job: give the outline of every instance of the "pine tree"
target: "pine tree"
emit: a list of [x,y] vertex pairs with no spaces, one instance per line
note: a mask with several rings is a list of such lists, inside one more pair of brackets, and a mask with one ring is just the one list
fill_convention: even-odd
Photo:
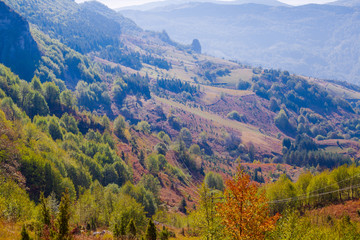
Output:
[[47,206],[46,200],[43,192],[41,192],[40,197],[41,215],[42,224],[46,226],[50,227],[51,223],[51,220],[50,211]]
[[185,214],[187,213],[187,208],[186,210],[187,205],[186,200],[185,201],[184,197],[180,203],[179,210],[180,211]]
[[146,230],[145,239],[148,240],[156,240],[157,238],[157,231],[155,225],[151,219],[150,219]]
[[57,217],[57,225],[58,229],[57,240],[65,240],[69,238],[69,230],[70,210],[70,195],[67,188],[67,190],[62,196],[59,208],[59,213]]
[[145,158],[144,151],[142,150],[140,150],[139,159],[140,164],[144,167],[145,165]]
[[133,219],[131,219],[127,227],[127,230],[128,234],[134,237],[136,236],[136,227]]
[[120,232],[120,228],[118,224],[116,223],[115,222],[113,233],[115,239],[117,239],[121,236]]

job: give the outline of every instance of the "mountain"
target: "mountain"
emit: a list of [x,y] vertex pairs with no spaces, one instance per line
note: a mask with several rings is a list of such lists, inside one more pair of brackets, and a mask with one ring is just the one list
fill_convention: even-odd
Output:
[[262,4],[272,6],[285,6],[287,5],[283,3],[276,0],[240,0],[228,1],[206,0],[199,0],[195,1],[187,0],[164,0],[166,1],[153,2],[140,5],[137,5],[125,7],[117,9],[119,11],[128,10],[132,10],[147,11],[157,9],[165,9],[172,6],[180,5],[184,5],[195,2],[197,3],[206,2],[221,4],[226,4],[231,5],[242,4],[251,3]]
[[30,32],[29,24],[21,17],[12,10],[4,3],[0,2],[0,50],[0,62],[10,67],[12,71],[18,74],[21,78],[29,80],[34,76],[35,69],[40,57],[40,53],[37,44],[34,40]]
[[[266,222],[266,229],[275,228],[270,239],[280,239],[296,227],[296,233],[308,239],[332,239],[336,236],[350,236],[356,239],[360,234],[356,227],[358,220],[357,203],[345,207],[352,215],[347,217],[320,215],[325,220],[318,225],[306,215],[323,206],[341,203],[335,209],[344,209],[344,202],[358,197],[360,146],[360,87],[346,82],[324,80],[291,74],[287,71],[248,66],[238,62],[201,54],[201,42],[194,38],[191,45],[178,44],[165,32],[144,31],[129,19],[99,3],[93,2],[78,5],[71,1],[46,0],[26,1],[10,1],[17,11],[4,6],[6,28],[0,28],[0,34],[6,38],[13,35],[9,29],[23,30],[16,34],[28,36],[28,42],[35,41],[40,56],[32,78],[23,80],[5,65],[0,64],[0,230],[7,239],[29,238],[90,239],[96,237],[137,239],[158,233],[161,239],[192,236],[219,239],[234,239],[225,230],[219,215],[226,220],[228,215],[215,214],[218,204],[231,200],[237,209],[243,202],[244,188],[251,187],[247,194],[259,214],[250,220],[268,218],[270,213],[274,215],[272,223]],[[222,194],[233,183],[241,195],[239,200]],[[217,230],[207,225],[206,212],[209,207],[214,214],[212,221]],[[278,214],[288,212],[294,216],[284,214],[279,225],[275,225]],[[251,223],[255,238],[263,237]],[[6,59],[14,53],[1,48]],[[230,179],[235,174],[234,181],[224,185],[224,179]],[[259,184],[266,194],[256,194]],[[293,213],[293,207],[299,208],[304,214]],[[24,54],[32,53],[32,48],[23,48]]]
[[329,4],[333,5],[345,6],[350,7],[359,7],[360,5],[360,1],[358,0],[340,0],[336,1]]
[[358,8],[330,5],[318,5],[314,4],[296,7],[268,6],[257,4],[250,4],[232,5],[208,3],[191,3],[193,4],[173,6],[168,9],[155,9],[147,11],[120,11],[126,16],[132,19],[140,26],[145,29],[159,31],[166,30],[178,42],[188,42],[197,37],[202,44],[204,52],[211,55],[267,67],[287,69],[294,73],[329,79],[345,80],[357,84],[360,80],[360,69],[357,63],[360,50],[355,43],[360,36],[359,27],[360,21]]
[[[58,39],[72,48],[82,53],[86,53],[93,49],[98,49],[106,46],[110,44],[118,45],[118,37],[121,33],[121,25],[116,21],[103,16],[94,11],[90,11],[84,7],[88,5],[80,5],[71,0],[57,0],[49,2],[45,1],[10,0],[3,1],[18,12],[31,23],[36,25],[44,32],[54,38]],[[35,15],[34,11],[40,13]]]

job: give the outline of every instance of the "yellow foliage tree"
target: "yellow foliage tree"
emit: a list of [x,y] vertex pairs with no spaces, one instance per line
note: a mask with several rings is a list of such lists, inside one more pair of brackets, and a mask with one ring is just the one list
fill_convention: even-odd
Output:
[[224,201],[217,204],[217,214],[221,217],[222,222],[232,239],[242,240],[249,239],[265,239],[265,233],[274,229],[276,223],[279,218],[278,214],[274,216],[269,216],[269,209],[264,192],[260,193],[258,191],[258,187],[250,180],[250,176],[244,172],[239,167],[237,174],[231,179],[226,182],[226,188],[224,194]]

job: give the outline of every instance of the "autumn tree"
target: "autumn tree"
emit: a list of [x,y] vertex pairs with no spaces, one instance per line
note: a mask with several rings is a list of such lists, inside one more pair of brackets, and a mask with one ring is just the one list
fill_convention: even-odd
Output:
[[226,188],[224,194],[224,200],[217,204],[217,213],[220,217],[226,230],[233,239],[241,240],[246,239],[265,239],[265,233],[272,230],[275,226],[275,224],[279,217],[278,215],[273,216],[269,216],[269,208],[264,192],[259,193],[258,188],[255,183],[251,182],[250,176],[239,168],[237,174],[231,179],[226,182]]

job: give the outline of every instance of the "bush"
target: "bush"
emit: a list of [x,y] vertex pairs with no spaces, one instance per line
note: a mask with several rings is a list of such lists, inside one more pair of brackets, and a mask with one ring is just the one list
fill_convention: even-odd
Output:
[[236,84],[236,88],[239,90],[248,90],[251,86],[252,85],[248,82],[243,80],[238,80],[240,81]]

